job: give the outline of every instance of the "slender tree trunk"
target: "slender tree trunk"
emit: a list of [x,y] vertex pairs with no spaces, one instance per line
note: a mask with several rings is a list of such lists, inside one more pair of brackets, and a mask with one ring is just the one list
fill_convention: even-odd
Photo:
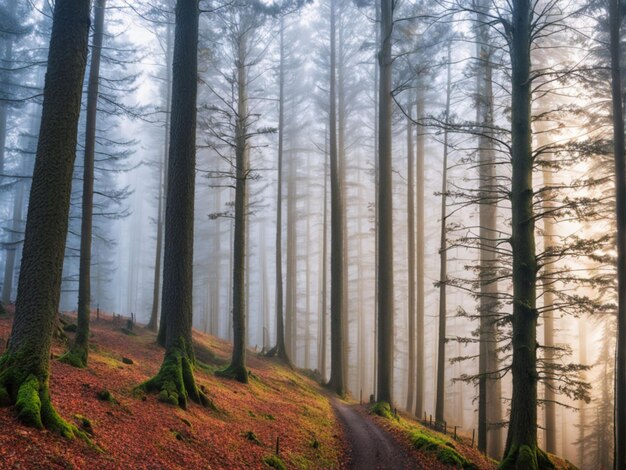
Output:
[[[440,247],[439,304],[439,324],[436,391],[436,397],[435,418],[436,422],[441,423],[445,421],[444,409],[445,405],[446,334],[447,312],[446,292],[447,282],[447,253],[446,230],[447,178],[448,154],[449,151],[448,140],[448,132],[447,127],[444,131],[444,141],[442,175],[441,206]],[[446,97],[445,120],[447,126],[449,120],[451,91],[451,43],[448,46],[448,64]]]
[[57,314],[60,292],[63,262],[68,224],[72,177],[77,141],[77,133],[88,44],[89,20],[89,0],[57,0],[54,7],[53,21],[44,91],[42,116],[27,218],[14,321],[7,349],[0,359],[0,403],[15,404],[18,418],[23,423],[40,428],[45,427],[71,438],[78,430],[67,423],[57,414],[50,401],[48,384],[51,341]]
[[297,156],[296,152],[289,151],[289,156],[287,190],[287,228],[286,279],[286,324],[288,351],[289,358],[295,363],[297,363],[297,272],[297,206],[298,189],[296,184],[297,172],[296,162]]
[[512,266],[513,288],[512,345],[512,372],[513,386],[509,427],[504,459],[501,466],[505,468],[540,468],[546,456],[537,448],[537,321],[538,313],[536,305],[537,264],[535,246],[535,231],[532,182],[533,170],[531,119],[531,64],[530,60],[532,12],[530,0],[520,0],[513,3],[510,43],[510,53],[512,66],[511,81],[512,98],[511,113],[512,184],[511,189],[512,231],[511,241],[513,256]]
[[497,272],[497,207],[493,193],[497,191],[496,187],[495,158],[493,146],[493,99],[491,58],[493,51],[490,45],[489,27],[485,16],[488,11],[488,0],[482,0],[478,3],[477,32],[479,43],[477,48],[478,62],[476,107],[478,125],[482,126],[479,138],[479,185],[480,261],[480,286],[479,309],[480,319],[478,425],[478,449],[497,459],[502,456],[502,444],[501,429],[498,424],[501,420],[500,380],[493,373],[498,369],[497,342],[498,297]]
[[150,320],[148,324],[148,328],[153,331],[157,331],[157,324],[161,332],[158,336],[158,341],[161,346],[164,346],[166,322],[162,315],[160,323],[158,322],[159,314],[159,298],[161,283],[162,257],[163,247],[164,218],[163,209],[164,195],[167,191],[166,185],[168,177],[167,173],[168,163],[169,135],[170,129],[171,95],[171,26],[168,22],[166,33],[166,88],[165,111],[164,144],[163,152],[159,174],[159,182],[157,216],[157,231],[152,305]]
[[393,353],[393,328],[394,308],[393,285],[393,256],[392,151],[392,54],[393,0],[381,0],[380,8],[381,14],[379,63],[380,73],[379,102],[379,172],[378,205],[379,209],[378,258],[377,274],[378,282],[378,340],[377,397],[378,401],[392,403]]
[[[425,135],[422,127],[417,127],[416,146],[416,203],[415,210],[416,237],[415,241],[416,269],[416,308],[415,331],[415,415],[419,418],[423,417],[424,389],[424,361],[425,344],[424,337],[425,295],[424,289],[425,283],[425,268],[424,257],[425,235],[424,224],[425,220],[424,213],[425,180],[424,175],[425,149]],[[425,115],[425,101],[424,90],[418,81],[416,103],[416,119],[423,119]]]
[[[586,444],[587,412],[587,404],[584,400],[579,400],[579,406],[578,449],[578,464],[579,468],[586,468],[585,461]],[[579,363],[583,365],[587,365],[587,335],[585,318],[581,317],[578,321],[579,333]],[[587,379],[585,371],[581,371],[580,379],[586,383]]]
[[[310,259],[311,255],[310,238],[311,199],[310,186],[307,179],[306,211],[305,252],[305,328],[304,363],[305,369],[311,369],[310,357],[311,345],[311,298],[311,278]],[[310,153],[307,156],[307,173],[311,175]]]
[[106,0],[96,0],[94,7],[94,31],[87,94],[86,126],[83,177],[81,232],[79,272],[77,323],[76,335],[73,343],[68,353],[62,356],[61,360],[76,367],[86,367],[88,361],[89,343],[89,328],[91,308],[91,263],[93,212],[94,179],[95,152],[100,66],[100,62],[104,31],[104,20],[106,5]]
[[328,153],[328,133],[326,130],[325,135],[324,170],[324,185],[322,234],[321,273],[321,306],[320,310],[321,320],[321,329],[319,353],[319,370],[323,380],[326,376],[326,372],[327,324],[327,286],[328,282],[327,278],[328,240],[328,229],[327,225],[328,221],[328,163],[329,158]]
[[246,238],[248,221],[246,211],[247,211],[248,193],[247,181],[249,169],[249,149],[247,131],[248,110],[246,57],[248,45],[247,29],[239,35],[237,46],[238,55],[237,62],[237,84],[238,88],[237,101],[238,106],[237,111],[236,138],[235,156],[236,160],[235,220],[233,252],[233,341],[233,349],[231,363],[227,369],[220,371],[220,375],[232,377],[243,383],[248,383],[248,373],[245,366],[246,346],[246,262],[247,242]]
[[263,354],[267,352],[269,348],[269,304],[267,269],[265,230],[264,224],[259,224],[259,240],[260,248],[259,253],[261,292],[261,297],[260,306],[262,313],[262,348]]
[[[0,62],[0,79],[4,79],[5,85],[10,86],[11,81],[10,70],[13,66],[13,49],[14,35],[9,32],[2,32],[6,34],[4,39],[2,59]],[[0,174],[4,174],[5,162],[5,153],[7,130],[8,107],[8,103],[2,100],[2,95],[0,95]],[[7,14],[10,20],[15,19],[16,9],[18,2],[9,2]]]
[[285,340],[285,330],[283,308],[283,286],[282,263],[282,195],[283,173],[284,129],[284,84],[285,76],[284,63],[285,59],[284,40],[284,20],[281,15],[280,34],[279,98],[278,150],[277,161],[277,191],[276,212],[277,216],[276,229],[276,256],[275,263],[276,277],[275,281],[276,285],[276,297],[275,301],[276,311],[276,344],[267,355],[276,355],[289,363],[289,358]]
[[416,284],[415,247],[415,171],[413,133],[414,129],[411,120],[411,101],[407,106],[406,136],[407,140],[407,231],[408,283],[408,374],[407,401],[406,408],[409,413],[414,412],[415,386],[415,374],[416,370],[415,357],[415,346]]
[[198,0],[177,0],[173,68],[171,122],[165,226],[165,239],[162,298],[162,313],[167,321],[165,346],[166,350],[162,366],[157,375],[142,385],[148,391],[158,391],[160,400],[186,409],[189,399],[205,405],[209,403],[207,398],[196,385],[193,373],[195,358],[192,339],[193,289],[193,243],[196,142],[197,62],[199,9]]
[[617,252],[618,300],[615,385],[615,422],[614,469],[626,469],[626,166],[623,99],[621,86],[622,82],[620,63],[621,55],[620,31],[621,21],[621,0],[609,0],[609,6],[612,101],[614,141],[616,201],[617,223]]
[[336,60],[336,23],[337,9],[336,0],[331,0],[330,25],[330,104],[329,123],[330,157],[331,207],[331,371],[329,385],[338,395],[343,395],[345,391],[345,383],[344,314],[345,299],[344,256],[344,202],[338,151],[337,132]]

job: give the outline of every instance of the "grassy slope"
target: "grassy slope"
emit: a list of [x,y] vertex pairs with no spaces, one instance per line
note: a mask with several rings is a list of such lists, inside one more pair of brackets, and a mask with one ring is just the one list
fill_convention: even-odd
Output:
[[[215,377],[212,372],[230,355],[228,343],[200,333],[195,334],[198,359],[206,364],[196,374],[199,384],[206,388],[219,411],[211,411],[193,404],[187,412],[158,402],[155,395],[142,396],[133,395],[133,387],[157,373],[164,351],[155,345],[153,334],[138,328],[136,337],[121,333],[122,322],[103,317],[92,326],[93,334],[89,368],[81,370],[52,360],[52,401],[64,418],[80,422],[78,415],[86,417],[93,425],[93,442],[103,450],[98,452],[80,441],[69,441],[45,431],[38,431],[18,424],[11,409],[0,409],[0,461],[5,469],[19,463],[28,468],[267,468],[263,460],[274,453],[276,436],[280,436],[280,457],[289,468],[341,468],[345,445],[327,398],[313,382],[273,361],[250,356],[249,365],[252,375],[249,386]],[[10,318],[0,316],[0,350],[4,347],[10,331]],[[105,389],[110,391],[119,404],[98,400],[97,393]],[[53,348],[54,356],[60,356],[66,347],[57,342]],[[123,364],[122,357],[131,358],[134,364]]]

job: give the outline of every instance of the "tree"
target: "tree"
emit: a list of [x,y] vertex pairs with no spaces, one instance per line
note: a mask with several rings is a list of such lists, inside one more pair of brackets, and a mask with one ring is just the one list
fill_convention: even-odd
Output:
[[0,358],[0,404],[15,404],[19,421],[40,428],[45,427],[71,438],[81,432],[61,418],[51,404],[48,384],[50,349],[60,293],[62,264],[68,223],[72,173],[77,141],[77,131],[87,54],[90,2],[86,0],[59,0],[55,3],[45,84],[42,117],[29,203],[14,322],[7,350]]
[[392,58],[393,0],[380,0],[381,21],[380,25],[379,78],[379,87],[378,168],[378,176],[379,180],[377,198],[379,215],[378,228],[377,277],[378,281],[377,356],[377,401],[392,403],[393,333],[394,301],[393,296],[393,251],[392,156]]
[[278,130],[277,175],[276,230],[276,252],[275,267],[276,297],[275,305],[276,311],[276,345],[268,352],[268,356],[276,355],[280,358],[289,363],[290,362],[285,342],[285,331],[283,301],[282,248],[282,199],[283,169],[284,131],[284,107],[285,65],[284,18],[281,16],[280,25],[280,54],[279,77],[279,107]]
[[193,373],[195,361],[192,339],[192,328],[193,248],[196,136],[197,64],[199,10],[198,0],[177,0],[173,66],[171,123],[165,227],[162,302],[162,313],[166,318],[165,356],[159,373],[140,386],[147,391],[158,391],[160,400],[186,409],[189,399],[204,405],[210,403],[204,393],[197,387]]
[[104,23],[106,0],[96,0],[94,7],[94,29],[87,95],[87,115],[84,157],[81,232],[80,253],[80,266],[76,336],[70,349],[60,360],[76,367],[86,367],[88,359],[89,345],[89,328],[91,305],[91,260],[94,181],[94,172],[97,110],[101,54],[104,32]]
[[343,395],[345,391],[345,380],[344,373],[345,369],[344,330],[344,310],[345,306],[344,293],[345,284],[344,241],[344,200],[338,151],[337,134],[336,73],[336,1],[331,0],[330,25],[330,91],[329,134],[331,202],[331,369],[329,385],[338,395]]
[[622,19],[621,0],[609,0],[609,7],[612,111],[613,119],[613,144],[615,164],[615,186],[617,231],[616,235],[617,249],[617,264],[618,296],[615,387],[615,420],[614,469],[626,468],[626,155],[624,129],[624,116],[621,69],[620,65],[621,55],[621,47],[620,28]]

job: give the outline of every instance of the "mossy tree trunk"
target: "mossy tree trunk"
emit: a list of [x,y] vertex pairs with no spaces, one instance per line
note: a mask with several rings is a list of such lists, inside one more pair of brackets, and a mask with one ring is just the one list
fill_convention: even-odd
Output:
[[531,121],[531,51],[533,14],[530,0],[518,0],[513,3],[512,20],[509,30],[509,45],[512,70],[511,75],[511,135],[512,185],[511,189],[512,231],[511,241],[513,257],[512,263],[513,299],[512,332],[512,377],[513,385],[508,436],[501,468],[522,468],[530,470],[545,467],[546,456],[537,448],[537,324],[538,312],[536,306],[537,265],[535,245],[535,221],[533,207],[533,165]]
[[204,405],[208,404],[208,399],[197,387],[193,373],[195,358],[192,342],[192,316],[194,203],[195,181],[197,73],[197,57],[199,10],[198,0],[178,0],[175,9],[176,17],[173,68],[171,122],[165,226],[163,283],[162,292],[162,313],[166,320],[165,344],[166,350],[164,360],[158,375],[141,385],[146,391],[158,391],[160,400],[185,409],[189,399]]
[[77,131],[87,53],[89,25],[89,0],[57,0],[54,10],[40,130],[29,203],[14,322],[7,350],[0,359],[0,404],[16,406],[18,418],[24,423],[40,428],[45,427],[69,437],[78,432],[76,428],[62,420],[51,405],[48,386],[50,350],[60,293],[62,267],[68,226],[70,195],[77,140]]
[[377,397],[378,401],[392,403],[393,335],[394,302],[393,293],[393,211],[392,160],[392,57],[393,0],[381,0],[380,5],[381,18],[380,29],[380,48],[378,57],[380,74],[379,91],[378,164],[378,175],[379,181],[377,199],[379,215],[378,226],[377,278],[378,282],[377,334]]
[[60,360],[76,367],[86,367],[88,362],[90,313],[91,307],[91,259],[94,184],[94,171],[97,109],[98,99],[101,52],[104,34],[104,23],[106,0],[97,0],[94,6],[94,30],[88,83],[87,98],[85,145],[84,156],[81,231],[77,319],[77,326],[75,339],[70,349]]

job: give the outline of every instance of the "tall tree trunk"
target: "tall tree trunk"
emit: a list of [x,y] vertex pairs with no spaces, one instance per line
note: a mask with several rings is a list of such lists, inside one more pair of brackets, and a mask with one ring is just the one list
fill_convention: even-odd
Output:
[[[448,130],[446,126],[444,132],[444,141],[442,175],[441,206],[440,245],[439,306],[438,318],[439,322],[438,339],[437,373],[436,384],[436,397],[435,418],[436,422],[441,423],[445,421],[444,411],[445,403],[445,392],[446,334],[447,312],[446,292],[447,282],[447,255],[446,228],[447,180],[447,173],[449,146],[448,145]],[[448,46],[447,58],[448,62],[446,96],[445,119],[445,124],[448,125],[450,110],[451,88],[451,43]]]
[[[416,308],[415,331],[415,415],[419,418],[423,416],[424,392],[424,359],[425,345],[424,338],[425,294],[424,290],[425,282],[425,265],[424,261],[425,255],[424,203],[425,191],[424,165],[425,159],[425,135],[422,126],[416,127],[417,131],[416,140],[416,213],[415,217],[416,231],[415,247],[416,263]],[[416,107],[416,116],[418,120],[425,117],[425,96],[423,86],[418,82],[417,86]]]
[[289,363],[289,358],[285,340],[285,329],[283,307],[283,286],[282,263],[282,196],[283,174],[284,130],[284,90],[285,72],[284,65],[285,59],[284,30],[285,26],[283,17],[281,15],[280,32],[280,54],[279,77],[279,112],[278,135],[277,173],[276,228],[276,250],[275,269],[276,297],[275,301],[276,315],[276,344],[267,355],[276,355]]
[[94,177],[97,109],[99,89],[100,61],[104,34],[104,20],[106,5],[106,0],[96,0],[94,7],[94,31],[92,45],[92,50],[88,81],[83,181],[81,232],[79,272],[77,323],[76,335],[73,343],[68,353],[61,357],[62,361],[77,367],[86,367],[88,361],[89,341],[89,327],[91,308],[91,266]]
[[532,12],[530,0],[520,0],[513,3],[510,43],[512,104],[511,109],[511,137],[512,181],[511,191],[512,229],[511,241],[513,257],[512,264],[513,297],[512,336],[512,377],[513,385],[509,426],[502,468],[540,468],[546,456],[537,447],[537,323],[538,312],[536,306],[537,264],[535,246],[535,231],[532,182],[533,170],[531,119],[531,64],[530,60]]
[[248,45],[247,35],[249,30],[245,30],[240,33],[237,44],[237,85],[238,89],[237,100],[235,163],[236,178],[235,189],[235,219],[233,253],[233,289],[232,293],[233,303],[233,347],[231,363],[226,369],[219,372],[220,376],[232,377],[243,383],[248,383],[248,373],[245,365],[246,351],[246,277],[247,227],[248,223],[247,216],[248,189],[247,184],[249,168],[249,149],[247,131],[248,110],[246,57]]
[[166,88],[165,109],[164,142],[164,147],[159,172],[159,181],[157,215],[157,234],[155,254],[155,261],[152,304],[150,320],[147,326],[151,331],[157,331],[158,325],[160,333],[157,338],[159,345],[164,346],[166,322],[163,315],[159,324],[159,298],[161,283],[162,257],[163,248],[164,216],[163,209],[164,195],[167,191],[166,185],[168,177],[167,173],[168,163],[169,136],[170,128],[171,94],[171,49],[172,45],[171,36],[171,27],[168,21],[166,33],[166,80],[165,84]]
[[297,154],[291,150],[289,153],[288,174],[287,189],[287,221],[286,286],[286,325],[287,336],[286,338],[289,358],[295,363],[297,363],[297,251],[297,206],[298,188],[296,184],[297,172],[296,164]]
[[89,25],[89,0],[57,0],[54,9],[40,130],[29,203],[14,322],[6,351],[0,358],[0,404],[15,404],[18,418],[23,423],[40,428],[45,427],[71,438],[78,430],[63,420],[56,412],[51,403],[48,384],[51,341],[59,302],[63,262],[68,224],[73,165],[76,151],[78,123],[87,53]]
[[[14,35],[9,31],[2,31],[6,35],[4,41],[2,55],[2,60],[0,60],[0,78],[8,87],[11,82],[10,70],[13,66],[13,51]],[[7,130],[8,106],[8,102],[4,101],[0,94],[0,174],[4,174],[5,162],[5,153]],[[7,14],[10,20],[15,20],[16,8],[19,2],[9,2]]]
[[165,239],[162,299],[162,312],[167,321],[164,359],[159,373],[141,386],[148,391],[158,391],[160,400],[186,409],[189,399],[202,404],[208,404],[208,398],[196,386],[193,370],[195,363],[192,338],[193,288],[193,242],[196,144],[197,60],[199,10],[198,0],[177,0],[173,68],[170,144],[165,226]]
[[623,100],[621,85],[622,81],[620,64],[621,54],[620,32],[621,20],[621,0],[609,0],[610,43],[612,91],[612,101],[614,141],[615,175],[617,226],[617,252],[618,300],[615,386],[615,424],[614,469],[620,469],[626,468],[626,166]]
[[261,294],[260,307],[262,314],[262,349],[263,353],[267,352],[269,348],[269,304],[268,282],[267,269],[267,254],[265,238],[265,228],[264,224],[259,224],[259,243],[260,247],[259,254],[259,268],[260,274],[259,274],[261,286],[260,288]]
[[[585,456],[587,443],[585,441],[586,437],[587,419],[587,404],[584,400],[579,400],[579,406],[578,449],[578,464],[579,468],[586,468]],[[587,365],[587,334],[586,329],[587,327],[584,316],[578,319],[579,337],[579,363],[583,365]],[[580,379],[586,383],[587,379],[585,371],[581,371]]]
[[496,190],[495,156],[493,146],[493,98],[492,67],[491,63],[493,50],[490,44],[489,27],[486,20],[489,6],[488,0],[480,0],[477,7],[477,34],[479,38],[477,49],[478,61],[476,108],[476,118],[480,131],[478,142],[479,150],[479,177],[480,269],[479,273],[480,285],[479,310],[480,318],[479,335],[479,388],[478,411],[478,449],[494,458],[500,458],[502,454],[501,428],[498,424],[501,420],[500,380],[492,374],[498,369],[497,342],[498,297],[497,272],[497,206],[493,194]]
[[392,58],[393,0],[381,0],[380,7],[381,11],[379,65],[380,73],[379,96],[379,185],[377,197],[379,210],[378,243],[378,264],[377,268],[378,288],[378,332],[377,397],[378,401],[392,403],[393,353],[393,330],[394,308],[393,285],[393,212],[392,158]]
[[337,9],[336,0],[331,0],[330,27],[330,100],[329,127],[330,151],[331,214],[331,371],[329,385],[338,395],[344,395],[345,389],[344,309],[345,303],[344,290],[345,284],[344,271],[345,267],[344,258],[344,202],[338,151],[337,132],[336,62],[336,23]]
[[414,412],[415,386],[415,374],[416,370],[415,357],[415,333],[416,297],[415,234],[415,171],[413,133],[414,129],[411,119],[412,106],[410,101],[407,106],[406,136],[407,140],[407,231],[408,283],[408,372],[407,401],[406,408],[409,413]]
[[319,360],[318,369],[322,378],[325,379],[326,374],[327,323],[327,286],[328,282],[327,278],[328,238],[328,229],[327,225],[328,221],[328,162],[328,132],[326,129],[325,134],[324,167],[323,206],[322,217],[323,217],[322,228],[321,276],[321,308],[320,306],[321,325],[320,344],[318,354]]

